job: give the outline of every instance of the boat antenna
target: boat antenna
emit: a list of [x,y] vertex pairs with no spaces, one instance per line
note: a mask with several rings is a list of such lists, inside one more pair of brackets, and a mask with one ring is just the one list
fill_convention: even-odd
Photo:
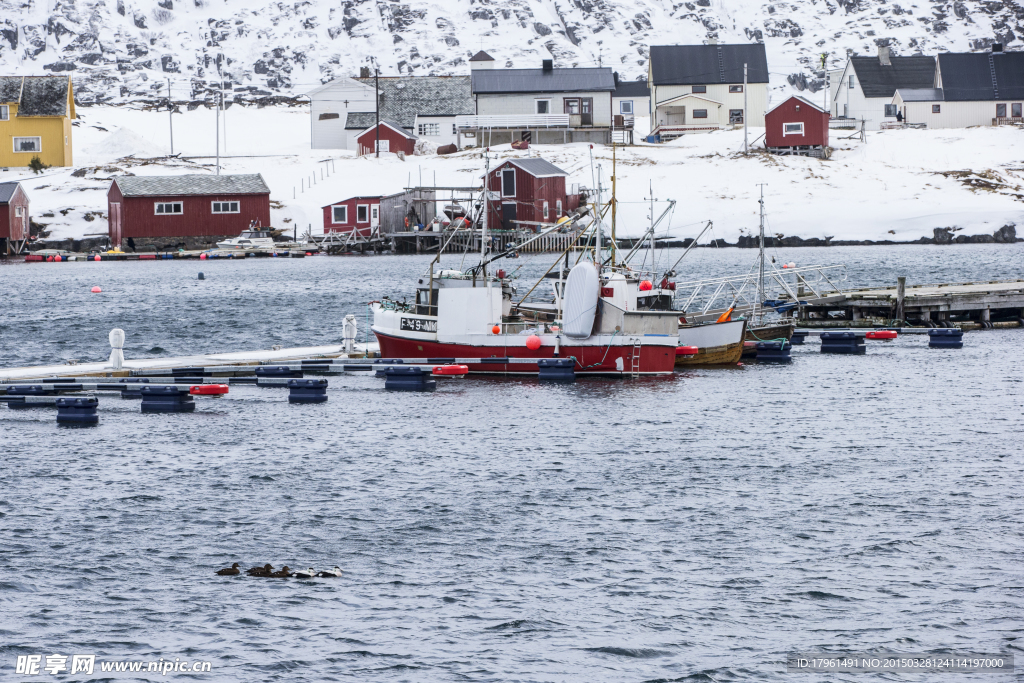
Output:
[[765,253],[764,249],[765,245],[764,222],[764,187],[766,183],[759,184],[760,190],[760,196],[759,203],[760,211],[759,246],[759,265],[758,288],[758,298],[755,304],[755,316],[759,321],[763,316],[763,303],[766,299],[765,288]]

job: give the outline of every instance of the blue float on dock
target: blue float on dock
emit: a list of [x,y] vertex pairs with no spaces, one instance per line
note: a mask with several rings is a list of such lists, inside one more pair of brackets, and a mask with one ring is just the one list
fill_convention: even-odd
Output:
[[[121,392],[121,399],[142,399],[142,386],[126,386]],[[138,377],[134,377],[130,378],[120,378],[117,382],[132,385],[146,384],[150,382],[150,378]]]
[[961,349],[963,346],[963,330],[956,328],[950,329],[931,329],[928,331],[929,339],[929,348]]
[[809,332],[805,330],[798,330],[793,332],[790,342],[793,345],[803,345],[806,339],[809,334]]
[[325,402],[329,399],[327,395],[328,381],[325,379],[293,379],[288,382],[289,394],[289,403],[320,403]]
[[141,409],[143,413],[152,412],[192,412],[196,409],[193,397],[189,394],[187,388],[183,392],[180,387],[164,386],[153,387],[146,386],[141,389],[142,402]]
[[385,389],[392,391],[417,391],[422,392],[436,390],[436,381],[430,378],[430,371],[416,367],[397,367],[393,366],[387,368],[385,372]]
[[575,360],[571,358],[538,359],[538,376],[541,381],[549,381],[570,382],[575,381]]
[[789,363],[792,361],[791,354],[791,345],[785,341],[769,341],[756,343],[757,355],[756,359],[758,362],[781,363]]
[[302,370],[294,370],[287,366],[262,366],[255,368],[254,374],[258,378],[300,378],[304,376]]
[[[55,389],[50,388],[40,385],[16,385],[7,387],[7,396],[22,396],[26,397],[45,396],[53,396],[57,393]],[[23,409],[39,407],[50,407],[52,404],[45,402],[34,402],[30,401],[22,402],[16,402],[12,401],[8,403],[8,407],[12,409]]]
[[95,397],[61,397],[56,400],[57,413],[56,420],[58,424],[81,425],[98,424],[99,418],[97,413],[98,401]]
[[821,353],[846,354],[853,354],[860,355],[866,353],[866,349],[864,337],[852,332],[823,332],[821,335]]

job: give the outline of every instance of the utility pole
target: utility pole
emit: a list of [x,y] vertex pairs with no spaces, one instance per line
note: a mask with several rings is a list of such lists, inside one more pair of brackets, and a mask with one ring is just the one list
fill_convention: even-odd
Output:
[[760,190],[760,197],[759,201],[760,209],[760,222],[759,245],[760,254],[759,261],[758,298],[755,304],[755,311],[763,315],[763,303],[766,299],[764,285],[765,258],[764,249],[765,236],[764,233],[764,210],[763,191],[764,183],[759,184]]
[[375,157],[379,159],[379,152],[380,132],[379,125],[380,121],[379,110],[379,69],[375,66],[375,129],[376,138],[375,147]]
[[173,139],[173,104],[171,98],[171,83],[169,78],[167,79],[168,93],[169,123],[170,137],[170,153],[173,157],[174,152]]
[[824,111],[831,112],[829,105],[829,77],[827,67],[827,63],[828,51],[821,54],[821,65],[823,72],[823,82],[824,84],[823,89]]
[[747,72],[748,72],[747,63],[744,63],[744,68],[743,72],[744,76],[743,92],[744,96],[743,118],[744,128],[744,155],[748,155],[748,113],[747,109],[748,105],[747,84],[748,77]]
[[[221,102],[218,102],[216,113],[216,175],[220,176],[220,108]],[[221,100],[222,98],[222,92],[221,94]]]

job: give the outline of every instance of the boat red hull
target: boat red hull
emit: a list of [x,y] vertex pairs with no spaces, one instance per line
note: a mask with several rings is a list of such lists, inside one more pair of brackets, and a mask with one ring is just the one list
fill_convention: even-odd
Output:
[[[544,346],[534,352],[522,346],[475,346],[460,344],[432,342],[388,335],[375,331],[383,358],[483,358],[499,356],[514,358],[554,358],[554,346]],[[584,346],[561,345],[559,357],[566,358],[571,356],[577,359],[576,374],[626,376],[632,375],[634,346],[630,345]],[[673,373],[675,361],[675,346],[640,346],[638,375],[668,375]],[[537,375],[537,366],[533,364],[503,363],[493,364],[476,363],[469,365],[471,373],[519,375]],[[622,358],[621,371],[615,361]]]

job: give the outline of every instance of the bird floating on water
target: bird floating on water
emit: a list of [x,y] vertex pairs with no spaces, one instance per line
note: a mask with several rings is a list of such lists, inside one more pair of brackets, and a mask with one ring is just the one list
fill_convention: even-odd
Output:
[[300,570],[295,572],[294,575],[297,578],[304,579],[315,578],[316,574],[315,570],[311,567],[306,570]]
[[323,578],[336,578],[342,576],[342,570],[337,565],[332,569],[320,571],[316,576]]
[[270,576],[273,570],[272,565],[268,563],[262,567],[254,567],[247,570],[246,569],[246,573],[251,576],[266,577]]
[[292,576],[288,566],[285,566],[279,571],[269,574],[269,577],[274,578],[287,578]]
[[235,562],[230,568],[225,568],[220,570],[215,573],[218,575],[240,575],[239,563]]

